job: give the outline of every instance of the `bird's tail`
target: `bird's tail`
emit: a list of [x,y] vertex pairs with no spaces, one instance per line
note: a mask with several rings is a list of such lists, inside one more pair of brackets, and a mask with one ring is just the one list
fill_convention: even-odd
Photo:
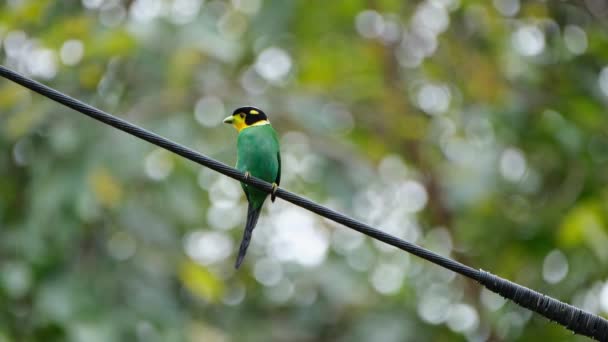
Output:
[[249,203],[246,223],[239,251],[235,265],[235,267],[237,270],[240,266],[246,254],[251,238],[253,230],[257,223],[262,207],[256,208],[250,203]]

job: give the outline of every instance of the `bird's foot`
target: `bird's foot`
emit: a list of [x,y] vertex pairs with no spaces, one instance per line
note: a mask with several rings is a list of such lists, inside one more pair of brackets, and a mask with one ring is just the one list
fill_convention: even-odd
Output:
[[278,189],[278,184],[276,183],[272,183],[271,197],[271,201],[274,202],[276,198],[276,193]]
[[245,181],[249,181],[249,180],[251,176],[250,172],[248,171],[246,171],[244,175],[244,177]]

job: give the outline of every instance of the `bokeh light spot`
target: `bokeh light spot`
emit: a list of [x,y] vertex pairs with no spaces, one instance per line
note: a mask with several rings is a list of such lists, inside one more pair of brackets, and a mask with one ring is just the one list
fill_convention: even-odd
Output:
[[263,78],[272,83],[280,83],[289,72],[292,66],[292,60],[288,53],[283,49],[276,47],[271,47],[262,51],[257,58],[255,65],[255,69]]
[[91,9],[99,8],[104,2],[104,0],[82,0],[82,5],[83,3],[84,7]]
[[381,161],[378,167],[378,172],[383,181],[387,183],[387,184],[391,184],[397,180],[401,180],[408,176],[408,171],[407,167],[400,156],[392,154],[384,157]]
[[269,247],[272,254],[282,261],[294,261],[304,266],[311,267],[317,266],[325,260],[327,252],[329,248],[329,239],[328,234],[319,227],[315,226],[316,222],[310,214],[301,210],[293,208],[289,208],[281,211],[273,221],[275,229],[275,234],[271,237]]
[[460,332],[460,333],[472,331],[478,327],[479,321],[479,316],[476,309],[472,306],[468,304],[454,304],[449,307],[448,313],[447,324],[450,329],[456,332]]
[[493,0],[493,4],[497,11],[501,13],[502,15],[507,17],[511,17],[517,14],[520,8],[520,1],[518,0]]
[[144,164],[145,168],[145,172],[148,177],[154,180],[158,181],[166,179],[171,173],[173,169],[173,162],[172,155],[168,151],[159,148],[151,152],[146,156]]
[[222,123],[222,119],[226,116],[226,112],[225,107],[223,101],[219,98],[215,96],[205,96],[198,100],[195,106],[194,112],[196,120],[202,125],[208,127],[214,127]]
[[529,57],[538,55],[543,52],[545,45],[545,36],[543,32],[537,26],[533,25],[523,25],[514,32],[512,36],[512,43],[514,48],[518,52],[523,56]]
[[432,285],[424,291],[418,303],[418,314],[423,321],[436,325],[445,322],[448,317],[448,308],[450,304],[450,300],[439,286]]
[[198,16],[203,0],[174,0],[172,4],[171,3],[170,16],[172,23],[183,25],[191,22]]
[[599,301],[600,299],[600,305],[601,309],[604,313],[608,313],[608,280],[607,283],[606,281],[601,289],[600,296]]
[[281,264],[274,260],[269,258],[259,259],[255,264],[254,269],[254,276],[257,281],[261,284],[268,287],[277,285],[283,277],[283,270]]
[[435,35],[442,33],[448,28],[450,20],[447,11],[445,7],[435,2],[422,2],[417,9],[413,16],[412,21],[413,27],[427,29]]
[[67,40],[62,46],[60,50],[60,57],[63,64],[71,66],[78,64],[81,60],[84,54],[84,46],[81,40],[71,39],[73,40]]
[[544,259],[542,272],[543,278],[547,283],[554,284],[561,282],[565,278],[568,273],[569,266],[568,265],[568,261],[565,255],[561,251],[557,250],[552,250]]
[[107,27],[116,27],[122,24],[124,20],[127,16],[127,12],[124,6],[117,2],[106,2],[101,8],[99,14],[99,18],[101,23]]
[[377,12],[373,10],[364,10],[357,15],[355,21],[355,25],[358,32],[362,37],[369,39],[379,37],[382,33],[384,29],[384,22],[382,16]]
[[605,96],[608,96],[608,66],[605,66],[600,72],[598,79],[598,83],[601,90]]
[[135,0],[132,4],[130,8],[130,14],[132,18],[136,21],[141,22],[146,22],[150,21],[154,19],[160,15],[162,10],[163,4],[161,0]]
[[232,254],[233,243],[231,238],[222,232],[213,231],[209,232],[205,231],[196,231],[187,235],[184,239],[184,249],[187,255],[193,260],[203,265],[208,265],[222,261]]
[[581,27],[573,25],[567,25],[564,30],[564,42],[567,49],[572,53],[576,55],[582,54],[586,51],[588,44],[587,36],[585,31]]
[[259,11],[262,6],[262,0],[232,0],[232,5],[233,3],[234,8],[240,11],[249,15],[254,15]]
[[448,110],[450,102],[450,92],[448,86],[437,84],[424,84],[419,90],[417,96],[417,103],[420,108],[421,109],[428,114],[432,115],[436,115],[444,113]]
[[371,283],[375,290],[382,294],[388,295],[397,293],[401,289],[405,275],[405,271],[397,265],[393,264],[379,264],[374,270],[371,275]]
[[420,183],[416,181],[405,181],[399,188],[399,200],[400,206],[407,212],[417,212],[421,210],[426,206],[428,199],[428,195],[426,190],[424,186]]
[[480,298],[481,302],[489,311],[497,311],[506,303],[506,299],[498,294],[491,291],[486,288],[481,289]]
[[57,66],[56,55],[54,51],[50,49],[36,47],[36,44],[33,44],[27,52],[24,51],[24,55],[27,59],[27,67],[31,75],[35,77],[39,77],[45,79],[49,79],[54,78],[57,72]]
[[522,151],[518,149],[514,148],[508,148],[503,151],[500,160],[499,167],[501,175],[508,181],[513,182],[519,182],[524,176],[527,169],[527,165],[525,157]]
[[12,298],[19,298],[23,296],[28,292],[32,285],[33,277],[30,267],[26,264],[21,262],[5,262],[0,268],[0,287],[4,290],[6,294]]

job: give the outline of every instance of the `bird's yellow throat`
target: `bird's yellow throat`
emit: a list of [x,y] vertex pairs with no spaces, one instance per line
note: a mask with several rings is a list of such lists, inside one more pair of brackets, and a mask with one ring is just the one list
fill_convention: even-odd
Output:
[[237,120],[241,118],[236,119],[235,117],[235,120],[233,124],[234,126],[237,130],[237,132],[241,132],[242,130],[250,127],[267,125],[270,124],[268,120],[265,120],[259,121],[251,125],[247,125],[244,120]]

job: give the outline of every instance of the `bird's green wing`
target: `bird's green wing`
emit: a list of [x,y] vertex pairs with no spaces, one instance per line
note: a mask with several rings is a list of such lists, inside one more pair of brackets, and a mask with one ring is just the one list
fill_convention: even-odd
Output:
[[277,152],[278,168],[277,177],[276,175],[275,183],[278,185],[276,186],[280,185],[281,175],[281,159],[280,152]]
[[[281,151],[277,152],[277,159],[278,165],[277,174],[274,182],[278,188],[279,184],[280,186],[281,174],[281,161],[280,152]],[[274,202],[276,198],[276,197],[275,193],[273,192],[271,195],[271,201]]]

